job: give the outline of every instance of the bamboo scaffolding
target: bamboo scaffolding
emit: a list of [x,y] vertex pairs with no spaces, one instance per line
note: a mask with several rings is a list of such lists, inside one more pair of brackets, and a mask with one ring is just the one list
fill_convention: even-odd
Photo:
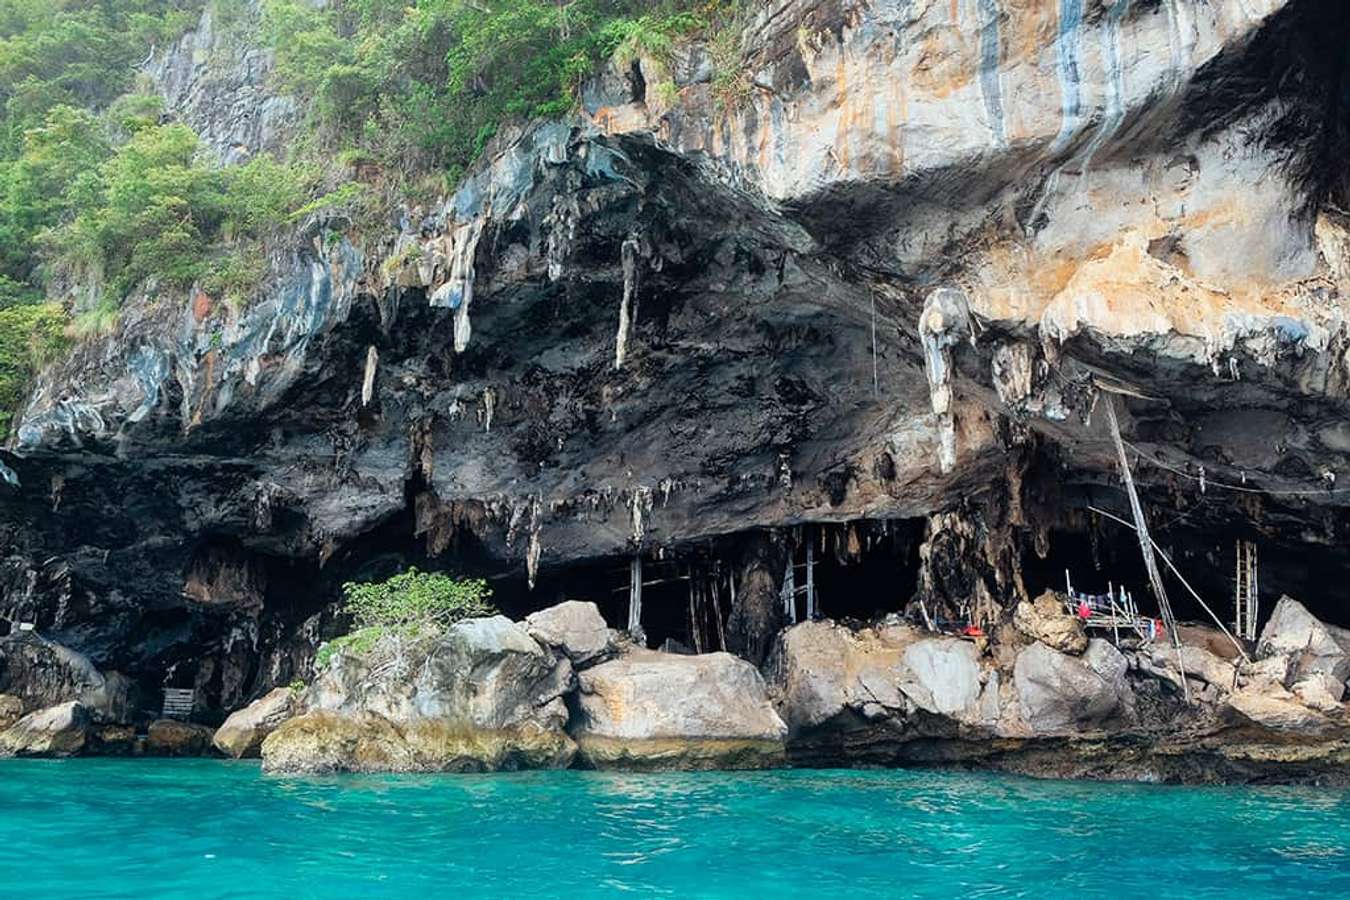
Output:
[[1135,528],[1150,583],[1156,597],[1176,655],[1184,699],[1190,703],[1190,694],[1175,617],[1156,561],[1153,542],[1149,534],[1145,515],[1134,481],[1121,435],[1115,407],[1116,402],[1113,395],[1108,395],[1106,404],[1107,416],[1135,522]]
[[[1251,662],[1244,647],[1227,629],[1220,618],[1199,595],[1181,573],[1166,553],[1149,537],[1150,542],[1156,552],[1189,593],[1199,604],[1238,651],[1244,661]],[[1130,523],[1100,508],[1089,506],[1089,510],[1129,528],[1135,528]]]

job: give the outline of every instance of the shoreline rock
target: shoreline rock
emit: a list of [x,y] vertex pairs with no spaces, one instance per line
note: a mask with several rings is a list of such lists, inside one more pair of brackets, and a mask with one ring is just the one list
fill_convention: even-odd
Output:
[[[233,714],[217,729],[168,719],[151,722],[144,737],[131,725],[100,724],[79,700],[31,711],[0,731],[0,755],[14,755],[261,756],[263,771],[283,775],[398,772],[482,772],[576,767],[641,771],[880,765],[986,768],[1029,775],[1193,782],[1338,780],[1335,767],[1350,761],[1350,709],[1340,671],[1338,634],[1286,597],[1251,662],[1224,658],[1208,629],[1188,629],[1180,655],[1194,702],[1185,705],[1176,649],[1127,639],[1119,647],[1102,638],[1060,641],[1070,652],[1056,650],[1028,632],[1065,636],[1041,609],[1036,629],[1006,625],[980,640],[926,632],[891,619],[859,627],[820,619],[781,630],[764,671],[729,653],[673,654],[618,643],[593,604],[571,601],[514,622],[502,616],[465,620],[417,641],[385,637],[367,654],[340,651],[304,692],[278,687]],[[20,699],[0,697],[0,712],[13,718],[24,710]]]
[[78,700],[65,703],[28,713],[0,734],[0,756],[69,756],[78,753],[86,744],[90,722],[89,712]]
[[259,756],[264,739],[278,727],[296,714],[299,704],[297,695],[290,688],[277,688],[242,709],[232,713],[214,733],[212,743],[219,752],[236,759]]
[[367,655],[339,652],[306,692],[302,713],[281,723],[259,743],[266,772],[480,771],[525,768],[560,768],[571,764],[576,745],[563,731],[569,714],[563,697],[576,681],[569,659],[545,649],[520,625],[502,616],[456,622],[441,635],[410,643],[387,635]]
[[593,768],[663,769],[670,768],[757,768],[784,764],[787,727],[771,705],[763,678],[750,663],[724,652],[690,656],[637,649],[620,658],[580,672],[578,692],[572,696],[573,714],[570,732],[577,743],[581,764]]

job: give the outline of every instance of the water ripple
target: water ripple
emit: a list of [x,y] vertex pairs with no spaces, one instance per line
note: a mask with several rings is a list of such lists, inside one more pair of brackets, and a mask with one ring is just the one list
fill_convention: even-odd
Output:
[[1221,897],[1350,896],[1350,793],[1306,788],[1182,788],[1064,783],[948,773],[815,771],[630,775],[571,772],[500,775],[274,779],[262,777],[255,765],[200,761],[67,760],[0,763],[0,893],[50,898],[423,897],[450,889],[465,897],[695,896],[930,897]]

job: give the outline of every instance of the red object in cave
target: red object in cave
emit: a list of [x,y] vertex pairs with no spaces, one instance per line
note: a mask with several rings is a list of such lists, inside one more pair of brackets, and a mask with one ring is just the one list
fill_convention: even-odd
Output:
[[1080,600],[1077,609],[1077,617],[1086,622],[1091,616],[1091,608],[1086,600]]

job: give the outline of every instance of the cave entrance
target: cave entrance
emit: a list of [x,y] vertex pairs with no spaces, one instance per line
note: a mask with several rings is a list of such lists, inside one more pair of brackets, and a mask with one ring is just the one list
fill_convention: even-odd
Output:
[[[687,653],[710,652],[726,649],[726,622],[730,612],[734,588],[731,567],[724,560],[725,548],[714,544],[675,556],[642,559],[640,571],[642,579],[641,608],[641,624],[648,648]],[[628,626],[629,577],[631,570],[627,565],[623,570],[622,586],[615,591],[623,600],[622,620]]]
[[[613,559],[601,559],[572,562],[562,567],[540,567],[532,590],[525,572],[518,566],[509,572],[492,575],[487,579],[493,590],[492,603],[506,616],[518,620],[532,613],[568,600],[590,601],[596,603],[610,627],[624,627],[627,604],[626,593],[622,598],[616,593],[620,570]],[[623,566],[622,572],[626,577],[627,567]]]
[[924,532],[924,521],[920,519],[902,520],[863,520],[839,524],[811,524],[798,528],[792,556],[791,587],[794,598],[793,621],[819,617],[868,621],[902,610],[917,591],[920,562],[919,551]]
[[[1257,606],[1253,629],[1258,637],[1280,597],[1288,593],[1321,620],[1342,627],[1350,625],[1350,561],[1332,545],[1320,543],[1290,543],[1240,527],[1238,528],[1154,527],[1154,540],[1227,629],[1234,629],[1236,616],[1236,586],[1240,545],[1253,542],[1257,551]],[[1022,557],[1022,575],[1031,598],[1048,589],[1064,592],[1067,573],[1077,591],[1104,595],[1111,587],[1131,592],[1143,615],[1158,615],[1157,604],[1149,586],[1137,539],[1132,530],[1103,518],[1080,529],[1051,530],[1045,557],[1028,550]],[[1158,565],[1178,622],[1213,626],[1215,621],[1159,556]]]

